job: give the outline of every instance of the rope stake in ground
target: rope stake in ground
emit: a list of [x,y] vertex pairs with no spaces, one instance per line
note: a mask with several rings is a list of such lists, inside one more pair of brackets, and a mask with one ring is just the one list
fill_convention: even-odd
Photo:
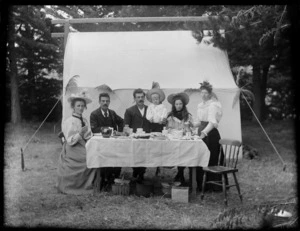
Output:
[[24,148],[21,148],[21,164],[23,172],[25,168],[24,165],[25,167],[24,160],[24,156],[23,151],[25,151],[28,145],[31,141],[35,135],[42,126],[51,113],[54,109],[60,100],[61,100],[62,96],[62,94],[55,104],[48,114],[42,122],[38,128],[34,133],[26,144]]
[[283,169],[284,172],[286,169],[286,164],[280,155],[273,143],[264,129],[260,122],[255,113],[251,107],[249,103],[243,93],[241,92],[243,97],[245,100],[250,109],[258,122],[266,136],[270,142],[276,153],[279,157],[284,166]]
[[25,167],[24,158],[23,150],[21,147],[21,165],[22,171],[25,171]]

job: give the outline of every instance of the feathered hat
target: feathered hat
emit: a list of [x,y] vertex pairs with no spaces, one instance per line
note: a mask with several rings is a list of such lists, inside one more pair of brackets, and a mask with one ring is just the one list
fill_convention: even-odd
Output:
[[82,92],[75,94],[71,94],[69,98],[68,97],[68,102],[70,102],[70,104],[73,100],[77,99],[81,99],[85,101],[87,105],[88,104],[92,102],[92,101],[88,96],[86,92],[87,91],[82,91]]
[[160,88],[159,84],[157,82],[153,82],[152,85],[152,89],[147,92],[146,96],[148,101],[151,102],[152,102],[151,95],[154,94],[158,94],[160,99],[160,102],[163,102],[165,99],[165,95],[164,93]]
[[207,81],[202,81],[204,82],[200,83],[200,91],[201,89],[205,89],[210,93],[211,93],[213,88],[211,84]]

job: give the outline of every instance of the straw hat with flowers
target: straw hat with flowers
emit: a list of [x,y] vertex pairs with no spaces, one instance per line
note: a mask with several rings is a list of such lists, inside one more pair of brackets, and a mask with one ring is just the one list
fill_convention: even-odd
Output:
[[149,90],[146,95],[148,101],[151,102],[152,102],[151,95],[156,94],[158,94],[160,99],[160,102],[163,102],[165,99],[165,95],[164,93],[160,88],[159,84],[157,82],[153,82],[152,87],[153,88]]

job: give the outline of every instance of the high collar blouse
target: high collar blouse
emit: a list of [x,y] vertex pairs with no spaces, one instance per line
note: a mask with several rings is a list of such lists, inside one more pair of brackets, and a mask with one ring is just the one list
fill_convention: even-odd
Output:
[[162,104],[156,105],[155,106],[152,102],[148,107],[146,115],[147,120],[149,120],[149,122],[152,118],[154,123],[158,123],[162,121],[165,118],[167,118],[167,110],[166,106]]
[[89,123],[88,123],[87,119],[83,118],[83,122],[88,126],[88,131],[81,137],[79,133],[80,133],[82,127],[81,120],[78,118],[71,116],[64,121],[62,125],[62,130],[66,139],[66,141],[70,146],[74,145],[78,142],[82,144],[83,145],[85,145],[85,140],[89,139],[91,136],[92,135]]
[[222,107],[220,103],[220,102],[215,99],[211,99],[205,102],[203,100],[202,102],[198,104],[197,113],[197,122],[201,122],[202,121],[207,122],[211,122],[215,128],[217,128],[222,116]]

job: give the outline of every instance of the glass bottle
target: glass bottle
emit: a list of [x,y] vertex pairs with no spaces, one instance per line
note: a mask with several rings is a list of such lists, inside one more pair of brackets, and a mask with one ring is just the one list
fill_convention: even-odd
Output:
[[123,130],[124,133],[126,133],[124,134],[128,136],[129,134],[129,128],[130,130],[129,125],[126,124]]

